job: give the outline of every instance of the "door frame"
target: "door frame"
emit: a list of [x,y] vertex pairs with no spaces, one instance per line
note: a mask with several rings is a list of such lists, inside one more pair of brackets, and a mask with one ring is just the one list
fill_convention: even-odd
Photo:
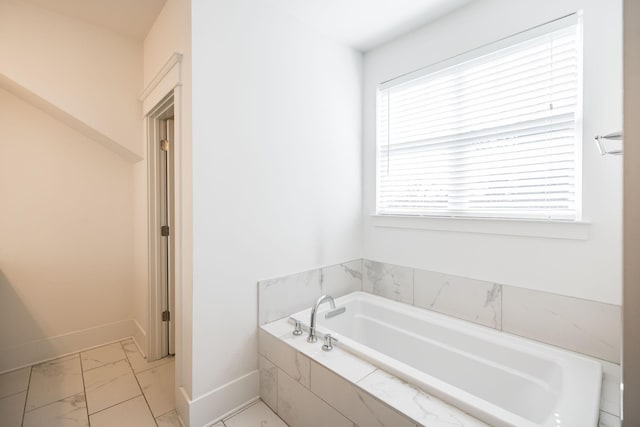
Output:
[[[164,178],[160,143],[160,139],[168,139],[167,133],[166,114],[173,109],[175,114],[174,93],[169,93],[147,116],[147,199],[148,225],[147,229],[148,243],[149,324],[148,360],[152,361],[168,355],[166,351],[169,338],[167,327],[161,313],[167,309],[174,318],[175,314],[170,308],[168,303],[176,297],[167,294],[171,283],[175,283],[175,269],[170,260],[174,259],[175,242],[172,233],[175,229],[173,222],[173,214],[169,215],[169,224],[165,224],[163,209],[162,182]],[[167,250],[169,254],[168,259],[164,261],[165,249],[160,230],[163,225],[169,225],[170,233]],[[175,184],[175,174],[168,174]],[[170,200],[174,207],[170,210],[175,210],[175,200]],[[172,142],[175,150],[175,136]],[[169,264],[169,269],[165,270],[167,266],[165,262]],[[166,275],[167,288],[164,281]]]
[[162,293],[157,279],[158,261],[157,243],[159,226],[159,214],[156,208],[156,175],[158,170],[157,141],[157,132],[161,114],[166,110],[167,103],[172,100],[174,111],[174,169],[173,178],[174,200],[174,226],[171,232],[173,238],[174,258],[173,267],[174,298],[175,310],[171,314],[175,331],[176,371],[176,385],[181,383],[180,365],[183,346],[182,338],[183,312],[183,248],[184,244],[183,231],[183,217],[182,212],[184,188],[183,172],[182,115],[181,54],[175,52],[150,83],[140,97],[143,107],[146,154],[147,204],[147,255],[148,273],[147,284],[148,292],[147,361],[158,360],[162,354]]

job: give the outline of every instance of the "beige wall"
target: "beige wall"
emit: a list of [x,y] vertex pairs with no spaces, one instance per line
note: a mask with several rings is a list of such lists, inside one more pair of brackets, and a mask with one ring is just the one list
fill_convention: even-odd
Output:
[[[6,346],[0,356],[0,371],[132,335],[135,331],[131,298],[134,280],[133,241],[134,166],[131,159],[142,152],[142,132],[139,96],[143,87],[143,42],[16,0],[0,0],[0,88],[4,89],[0,102],[0,121],[3,130],[0,181],[0,261],[1,311],[3,318],[0,336]],[[117,149],[104,143],[102,136],[118,145]]]
[[[78,349],[74,345],[84,347],[119,338],[130,323],[132,308],[128,297],[132,279],[132,167],[130,163],[6,91],[0,89],[0,128],[4,131],[0,143],[0,292],[0,334],[3,350],[0,354],[0,371]],[[94,327],[88,335],[81,331]]]
[[65,111],[132,152],[140,155],[142,148],[141,116],[138,98],[142,88],[142,45],[139,41],[118,35],[105,29],[22,2],[11,0],[0,0],[0,73]]
[[[165,4],[148,33],[144,41],[144,83],[145,87],[149,84],[169,58],[173,52],[179,52],[187,55],[190,51],[190,42],[191,38],[190,33],[190,1],[186,0],[167,0]],[[184,76],[188,77],[187,73],[183,73]]]

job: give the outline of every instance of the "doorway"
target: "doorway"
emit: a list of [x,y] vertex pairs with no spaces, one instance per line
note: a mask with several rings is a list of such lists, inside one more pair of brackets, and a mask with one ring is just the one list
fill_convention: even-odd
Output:
[[175,256],[175,134],[174,98],[171,93],[157,105],[147,116],[147,137],[148,199],[149,226],[148,231],[149,253],[149,337],[148,360],[151,361],[175,354],[175,283],[176,279]]

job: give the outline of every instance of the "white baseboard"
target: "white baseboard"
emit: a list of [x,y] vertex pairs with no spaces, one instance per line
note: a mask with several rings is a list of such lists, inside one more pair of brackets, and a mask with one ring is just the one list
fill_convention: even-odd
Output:
[[176,387],[175,403],[176,401],[176,412],[178,413],[178,417],[180,421],[183,426],[190,426],[189,413],[189,409],[191,401],[187,393],[182,386]]
[[147,357],[148,343],[147,339],[146,332],[139,323],[136,319],[132,319],[134,325],[132,335],[132,337],[141,354],[146,358]]
[[72,332],[52,337],[48,337],[23,343],[13,347],[5,348],[0,353],[0,373],[2,373],[56,358],[127,338],[135,335],[137,329],[132,318],[82,330]]
[[182,388],[179,388],[176,398],[176,404],[177,410],[182,421],[186,425],[197,427],[208,426],[213,424],[234,413],[239,409],[256,400],[259,399],[259,372],[255,370],[199,397],[193,400],[189,400],[188,396]]

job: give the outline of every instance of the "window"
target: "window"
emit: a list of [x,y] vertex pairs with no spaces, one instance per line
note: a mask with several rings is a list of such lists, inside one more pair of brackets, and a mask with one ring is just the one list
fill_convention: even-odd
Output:
[[435,66],[387,82],[379,86],[377,104],[377,214],[580,220],[580,200],[581,80],[579,23],[576,14],[527,31]]

